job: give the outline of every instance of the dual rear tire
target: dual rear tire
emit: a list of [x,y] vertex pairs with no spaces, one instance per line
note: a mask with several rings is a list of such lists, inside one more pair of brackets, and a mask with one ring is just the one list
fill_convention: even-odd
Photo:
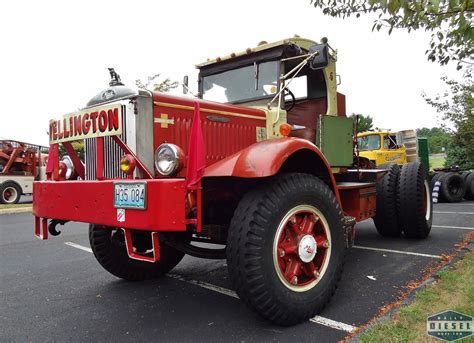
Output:
[[379,233],[384,236],[394,237],[399,236],[403,233],[406,237],[420,239],[426,238],[430,233],[432,222],[432,213],[433,209],[430,188],[425,170],[419,162],[404,164],[401,168],[397,165],[393,164],[386,166],[387,172],[377,185],[377,202],[376,215],[374,218],[374,222]]
[[425,170],[421,164],[417,162],[413,162],[402,166],[400,174],[397,198],[397,208],[399,223],[406,237],[411,238],[422,239],[427,237],[431,230],[432,222],[433,206],[430,188]]
[[377,230],[382,236],[389,237],[396,237],[401,235],[402,230],[399,224],[397,206],[398,183],[400,176],[400,167],[396,164],[388,164],[382,169],[387,169],[388,171],[384,176],[377,184],[376,190],[377,194],[376,207],[376,215],[373,219]]

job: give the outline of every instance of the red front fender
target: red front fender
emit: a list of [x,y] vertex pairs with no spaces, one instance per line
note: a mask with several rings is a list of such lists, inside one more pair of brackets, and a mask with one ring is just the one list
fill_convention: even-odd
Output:
[[276,174],[288,157],[300,150],[307,149],[315,153],[322,161],[327,169],[330,170],[330,166],[321,151],[312,143],[303,139],[290,137],[288,138],[272,139],[263,141],[253,144],[237,153],[209,166],[206,170],[204,175],[205,177],[228,176],[247,178],[254,178],[271,176]]
[[287,138],[271,139],[256,143],[208,167],[205,172],[204,177],[218,177],[229,176],[245,178],[256,178],[273,176],[278,173],[283,165],[289,157],[299,152],[306,151],[314,157],[308,163],[316,161],[319,162],[314,164],[315,174],[324,173],[330,181],[332,188],[335,193],[338,200],[339,198],[335,180],[329,164],[319,148],[309,141],[303,139],[292,137]]

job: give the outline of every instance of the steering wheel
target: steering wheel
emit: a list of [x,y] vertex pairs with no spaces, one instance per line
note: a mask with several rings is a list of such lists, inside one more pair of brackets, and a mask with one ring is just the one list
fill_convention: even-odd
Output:
[[287,94],[288,95],[291,97],[291,103],[289,104],[289,108],[287,108],[286,101],[285,99],[285,109],[287,112],[291,110],[295,106],[296,102],[296,100],[295,96],[291,90],[287,88],[285,88],[284,92],[286,93],[285,96],[285,98]]

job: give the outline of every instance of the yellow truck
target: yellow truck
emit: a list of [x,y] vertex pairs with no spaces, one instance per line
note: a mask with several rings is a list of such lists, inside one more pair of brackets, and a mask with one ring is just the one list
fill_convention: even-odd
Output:
[[395,163],[400,165],[417,160],[417,140],[416,133],[412,130],[408,130],[396,132],[378,130],[376,131],[368,131],[357,134],[358,147],[360,156],[364,157],[368,159],[377,166],[389,163]]
[[[359,156],[366,158],[374,165],[379,168],[389,168],[388,164],[393,163],[400,165],[419,160],[425,167],[428,173],[429,167],[428,147],[426,138],[418,138],[415,131],[409,130],[394,132],[387,130],[376,129],[375,131],[367,131],[357,134]],[[433,202],[447,202],[452,203],[464,200],[474,200],[474,173],[472,172],[459,170],[459,167],[454,166],[449,168],[438,168],[430,173]]]

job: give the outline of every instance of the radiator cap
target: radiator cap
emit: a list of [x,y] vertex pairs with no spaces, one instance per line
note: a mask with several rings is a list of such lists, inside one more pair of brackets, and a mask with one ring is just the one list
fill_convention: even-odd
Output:
[[87,103],[87,107],[95,106],[95,105],[112,102],[117,100],[129,98],[134,97],[139,95],[138,89],[129,88],[122,83],[119,75],[115,72],[114,68],[108,68],[110,73],[111,79],[109,87],[104,90],[100,92],[95,96]]

